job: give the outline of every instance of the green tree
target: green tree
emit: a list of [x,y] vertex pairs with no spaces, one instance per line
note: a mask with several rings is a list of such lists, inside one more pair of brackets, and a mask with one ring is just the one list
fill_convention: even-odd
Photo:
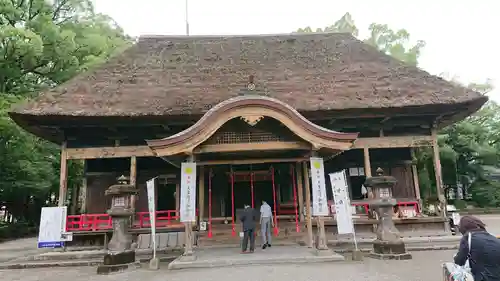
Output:
[[[370,35],[368,38],[362,39],[364,42],[375,47],[379,50],[399,60],[411,65],[417,65],[421,51],[425,46],[425,41],[420,40],[415,44],[411,43],[409,32],[404,29],[394,30],[390,29],[388,25],[373,23],[369,27]],[[324,28],[319,28],[314,32],[334,32],[351,33],[353,36],[358,37],[359,31],[350,13],[346,13],[332,25]],[[309,33],[314,31],[311,27],[307,27],[296,30],[299,33]]]
[[58,0],[54,1],[38,0],[0,0],[0,67],[2,71],[0,75],[0,92],[12,94],[23,94],[36,93],[41,87],[54,86],[67,80],[95,65],[102,62],[130,45],[131,40],[125,36],[122,29],[108,16],[94,13],[91,0]]
[[[8,211],[18,220],[37,222],[41,208],[52,194],[57,197],[59,187],[60,151],[57,146],[37,138],[21,129],[8,117],[7,112],[12,104],[28,98],[47,87],[55,86],[94,66],[99,64],[131,45],[132,41],[110,17],[94,12],[91,0],[0,0],[0,77],[0,206],[6,206]],[[72,189],[81,183],[82,165],[77,161],[71,161],[69,165],[68,189]]]

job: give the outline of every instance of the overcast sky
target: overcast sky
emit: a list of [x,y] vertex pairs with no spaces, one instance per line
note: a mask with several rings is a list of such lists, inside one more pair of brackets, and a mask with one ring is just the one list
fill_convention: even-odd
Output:
[[[404,28],[408,30],[413,40],[424,40],[427,44],[420,59],[420,67],[434,74],[447,73],[451,76],[457,76],[462,83],[476,82],[481,83],[490,77],[496,89],[489,95],[495,100],[500,102],[500,53],[499,48],[500,2],[492,0],[425,0],[413,1],[391,0],[350,0],[346,1],[320,0],[295,1],[291,0],[255,0],[251,1],[233,0],[188,0],[190,31],[191,35],[265,34],[288,33],[302,27],[324,27],[332,24],[346,12],[351,13],[360,32],[360,37],[366,37],[369,24],[373,22],[387,24],[394,29]],[[94,0],[97,11],[111,16],[131,35],[153,34],[158,35],[174,35],[185,34],[185,0]]]

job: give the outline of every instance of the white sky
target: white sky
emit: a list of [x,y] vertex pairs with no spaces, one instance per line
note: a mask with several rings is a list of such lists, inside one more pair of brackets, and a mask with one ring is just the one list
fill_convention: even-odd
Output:
[[[462,83],[483,82],[488,78],[492,79],[496,89],[489,96],[500,103],[500,53],[499,49],[500,2],[492,0],[421,0],[417,1],[389,0],[350,0],[346,1],[320,0],[295,1],[291,0],[254,0],[250,1],[234,0],[189,0],[190,35],[266,34],[273,33],[289,33],[301,27],[324,27],[332,24],[346,12],[350,12],[360,32],[360,37],[366,37],[369,24],[373,22],[387,24],[393,29],[406,28],[411,35],[412,40],[424,40],[427,44],[420,59],[420,67],[434,74],[447,73],[452,76],[457,76]],[[94,0],[97,11],[111,16],[124,28],[127,33],[135,36],[147,34],[166,35],[185,34],[185,0]]]

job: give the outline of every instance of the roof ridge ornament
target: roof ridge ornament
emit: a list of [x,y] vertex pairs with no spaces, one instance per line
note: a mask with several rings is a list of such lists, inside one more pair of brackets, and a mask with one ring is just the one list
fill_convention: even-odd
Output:
[[254,126],[264,118],[264,116],[260,115],[248,115],[246,116],[240,116],[240,119],[244,121],[251,126]]

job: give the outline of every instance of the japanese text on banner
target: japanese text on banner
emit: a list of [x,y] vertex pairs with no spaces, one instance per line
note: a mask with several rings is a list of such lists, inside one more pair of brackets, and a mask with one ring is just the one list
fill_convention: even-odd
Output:
[[311,171],[312,193],[313,198],[312,207],[312,216],[328,216],[329,213],[328,208],[326,192],[325,175],[324,171],[323,158],[311,157],[310,159]]
[[348,187],[346,179],[346,175],[345,170],[343,171],[329,174],[334,200],[337,224],[338,234],[345,234],[354,233],[354,227],[352,219],[351,205],[350,198],[348,192]]
[[182,175],[181,175],[180,214],[180,218],[181,222],[196,222],[196,163],[192,162],[186,162],[181,164]]

